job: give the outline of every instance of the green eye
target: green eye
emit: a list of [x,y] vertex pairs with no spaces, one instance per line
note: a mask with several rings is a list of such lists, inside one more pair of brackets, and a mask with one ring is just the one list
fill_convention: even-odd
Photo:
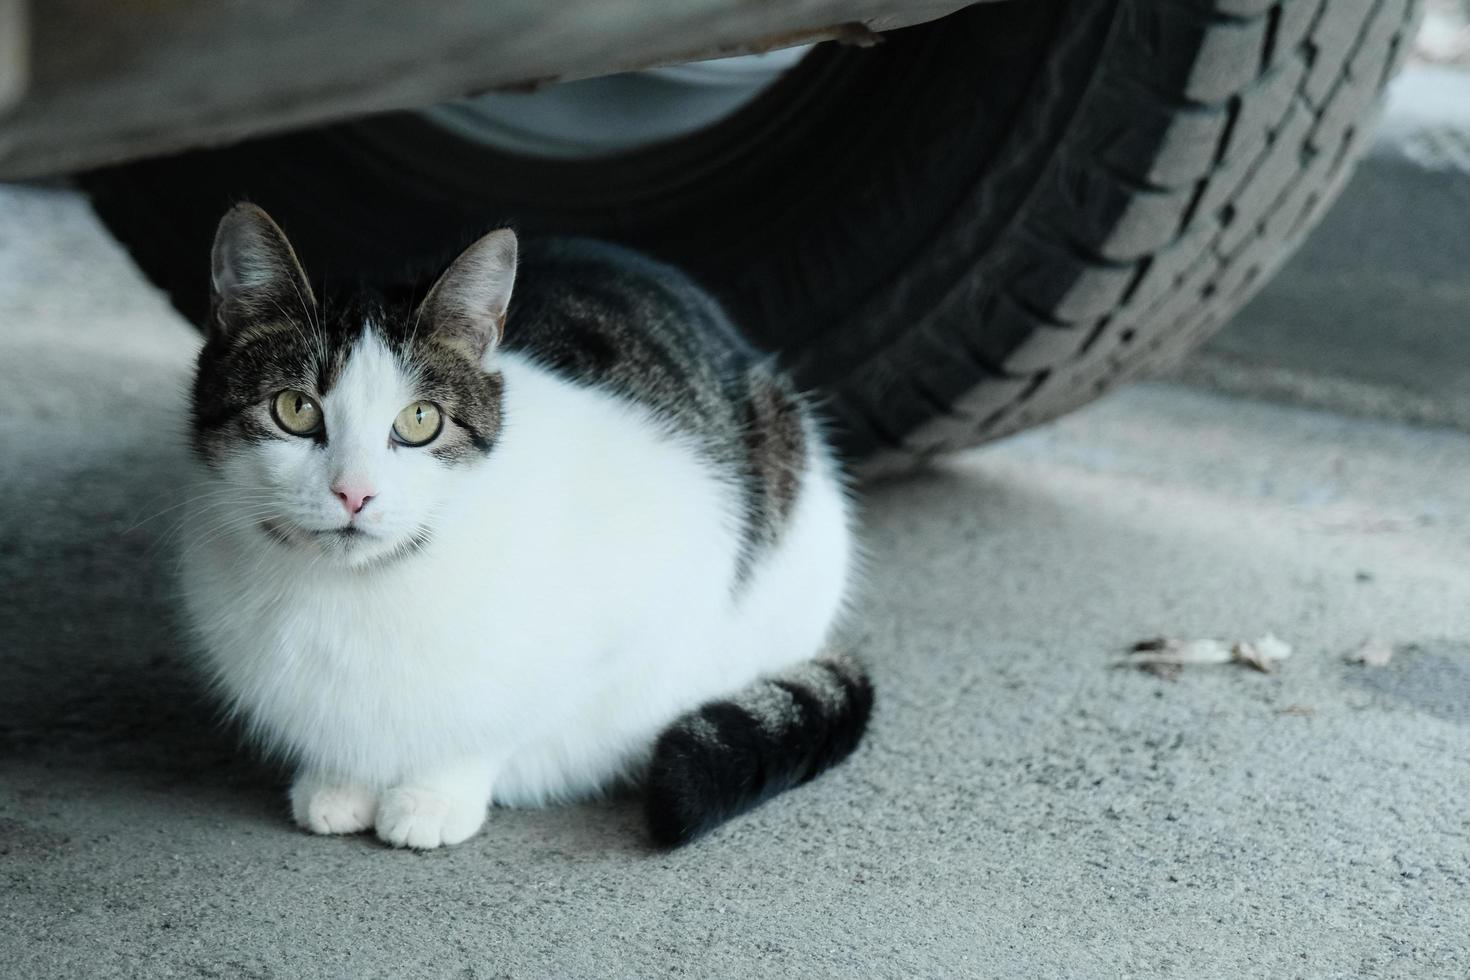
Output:
[[278,393],[272,401],[271,408],[274,419],[283,430],[293,435],[305,437],[318,433],[322,427],[322,415],[319,407],[306,393],[296,390],[285,390]]
[[423,446],[438,436],[442,428],[442,414],[439,407],[428,401],[417,401],[404,408],[395,419],[393,426],[393,438],[400,444],[411,447]]

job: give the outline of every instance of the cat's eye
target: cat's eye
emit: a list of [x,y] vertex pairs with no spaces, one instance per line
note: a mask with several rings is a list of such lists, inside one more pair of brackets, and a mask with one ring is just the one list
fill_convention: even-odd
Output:
[[433,402],[423,401],[416,401],[403,409],[393,423],[392,433],[395,441],[406,446],[413,447],[425,445],[438,436],[442,428],[443,420],[441,411]]
[[321,410],[312,398],[302,391],[289,389],[279,392],[273,399],[271,405],[272,415],[279,426],[285,431],[293,435],[305,437],[314,435],[321,431],[323,423]]

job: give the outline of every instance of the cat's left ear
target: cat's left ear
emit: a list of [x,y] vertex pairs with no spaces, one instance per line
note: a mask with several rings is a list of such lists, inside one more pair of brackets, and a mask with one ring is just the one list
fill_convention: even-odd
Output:
[[242,202],[232,208],[222,219],[217,229],[211,254],[212,320],[211,329],[226,332],[264,316],[280,315],[288,311],[307,313],[315,306],[315,299],[295,252],[280,228],[262,208]]
[[438,338],[465,351],[477,360],[500,344],[517,267],[518,239],[510,229],[500,229],[484,236],[464,251],[443,274],[423,301],[419,312]]

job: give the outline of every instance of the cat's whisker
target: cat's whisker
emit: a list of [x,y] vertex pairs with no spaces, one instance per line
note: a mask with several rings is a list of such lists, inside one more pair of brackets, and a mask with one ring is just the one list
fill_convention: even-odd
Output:
[[137,530],[146,524],[186,507],[195,506],[214,498],[226,503],[243,501],[248,502],[268,499],[274,495],[262,490],[255,497],[233,489],[219,489],[180,500],[149,515],[140,519],[122,531],[121,534],[127,534]]
[[195,553],[207,549],[232,533],[242,528],[216,528],[204,534],[196,540],[192,540],[180,550],[181,557],[189,558],[193,557]]
[[[159,542],[163,543],[172,538],[182,528],[195,526],[207,516],[209,506],[214,506],[227,516],[242,513],[237,507],[230,507],[227,511],[222,504],[199,506],[184,514],[176,516],[172,523],[159,535]],[[267,513],[274,508],[266,506],[266,501],[255,501],[249,513]]]

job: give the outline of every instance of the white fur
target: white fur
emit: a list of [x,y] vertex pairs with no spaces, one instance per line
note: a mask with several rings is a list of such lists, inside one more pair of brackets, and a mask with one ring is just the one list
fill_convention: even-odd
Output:
[[[847,503],[823,450],[815,447],[791,524],[741,588],[732,588],[738,548],[736,492],[687,445],[629,402],[560,379],[514,354],[492,354],[506,381],[502,437],[485,460],[449,468],[423,450],[393,446],[387,437],[394,416],[417,396],[410,376],[382,343],[369,338],[354,350],[338,383],[321,400],[329,438],[323,448],[306,439],[271,440],[226,462],[187,519],[183,572],[187,608],[213,679],[260,740],[300,764],[291,802],[297,823],[317,833],[353,832],[374,824],[380,837],[398,846],[431,847],[462,841],[481,827],[489,802],[530,806],[596,792],[644,761],[657,734],[679,714],[819,653],[845,600],[851,556]],[[376,493],[359,518],[372,539],[325,543],[299,531],[285,544],[259,529],[264,518],[311,531],[343,526],[348,516],[328,487],[343,476],[369,483]],[[433,532],[426,549],[398,553],[420,529]]]

